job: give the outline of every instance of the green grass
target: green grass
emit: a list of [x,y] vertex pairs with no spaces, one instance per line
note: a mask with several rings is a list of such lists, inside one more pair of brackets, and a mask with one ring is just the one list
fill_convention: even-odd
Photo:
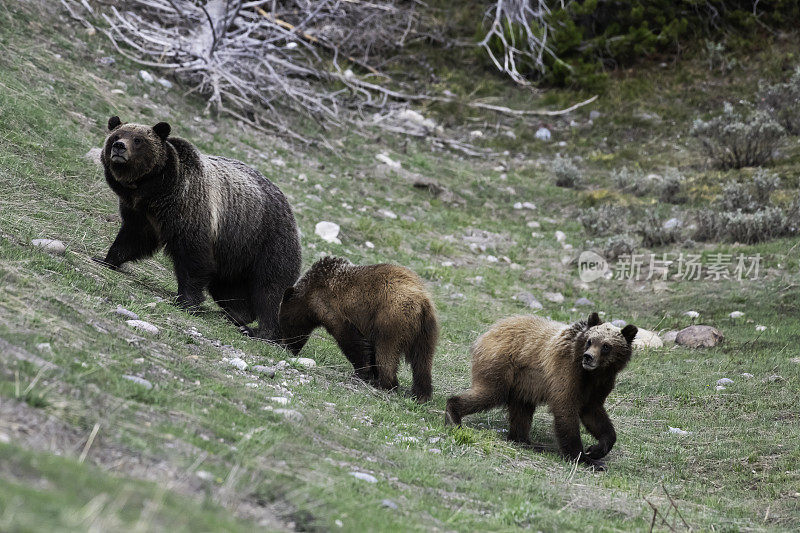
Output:
[[[757,68],[723,80],[712,78],[695,63],[616,76],[613,89],[595,107],[605,114],[592,127],[568,128],[569,117],[553,126],[565,148],[534,142],[535,122],[475,114],[482,121],[504,120],[519,136],[488,138],[486,144],[513,154],[489,160],[465,160],[416,140],[342,135],[341,153],[302,151],[230,121],[202,116],[203,102],[141,83],[136,66],[120,59],[112,69],[96,66],[93,58],[112,54],[105,38],[65,24],[58,34],[34,7],[20,7],[0,15],[0,337],[17,350],[0,353],[0,531],[176,529],[200,531],[269,528],[369,530],[648,530],[655,505],[669,525],[656,521],[658,530],[685,528],[669,498],[693,530],[790,530],[800,528],[800,427],[798,423],[800,318],[797,239],[784,239],[752,246],[707,245],[698,249],[706,254],[722,251],[764,256],[764,277],[757,282],[668,282],[666,291],[649,282],[597,281],[585,287],[552,234],[561,229],[576,252],[588,239],[577,221],[585,193],[554,187],[547,166],[557,150],[578,157],[593,186],[606,186],[608,171],[633,162],[650,172],[672,165],[711,188],[729,175],[705,172],[698,147],[683,135],[694,116],[713,110],[724,97],[750,96]],[[289,364],[272,379],[238,371],[220,361],[238,349],[250,364],[272,364],[289,356],[283,351],[240,335],[210,302],[200,316],[185,315],[170,302],[176,288],[170,263],[161,255],[113,273],[88,260],[108,247],[118,228],[115,199],[97,168],[81,156],[102,142],[110,113],[131,121],[171,121],[174,131],[207,151],[239,158],[262,170],[291,197],[303,235],[305,266],[323,251],[347,256],[356,263],[391,261],[411,267],[429,283],[439,310],[442,332],[434,367],[434,400],[420,407],[407,397],[411,376],[403,369],[400,393],[384,394],[351,379],[351,368],[327,335],[317,332],[301,354],[318,362],[312,370]],[[469,417],[462,429],[443,427],[445,398],[469,386],[469,344],[496,319],[525,311],[511,296],[529,290],[546,305],[541,314],[569,322],[589,313],[571,308],[576,298],[587,295],[609,319],[620,317],[647,329],[677,329],[692,323],[682,312],[693,309],[727,336],[724,344],[712,350],[660,349],[637,352],[607,403],[619,435],[605,474],[596,474],[561,461],[553,452],[551,418],[545,408],[536,413],[531,438],[549,449],[545,454],[506,443],[504,413],[495,411]],[[470,83],[457,94],[502,94],[511,107],[559,107],[581,96],[557,91],[538,101],[473,66],[452,78]],[[374,154],[385,150],[407,168],[435,179],[467,200],[466,207],[451,206],[413,188],[400,177],[377,171]],[[488,263],[461,238],[470,227],[504,236],[484,253],[512,260]],[[161,329],[159,336],[135,332],[113,311],[120,304]],[[342,224],[342,245],[324,244],[312,230],[320,219]],[[64,256],[52,256],[28,244],[38,237],[59,238],[68,245]],[[790,180],[797,163],[791,154],[774,164]],[[652,125],[635,117],[642,109],[659,113],[663,122]],[[150,391],[122,378],[125,374],[146,378],[155,386]],[[415,220],[386,220],[376,212],[385,208]],[[563,292],[565,304],[546,302],[544,291]],[[536,211],[513,211],[515,201],[534,201]],[[736,381],[721,392],[713,387],[722,376]],[[375,475],[374,485],[351,476],[356,471]],[[532,238],[528,220],[539,220],[541,237]],[[280,407],[301,414],[300,422],[279,414]],[[37,356],[56,366],[44,369],[29,361]],[[775,76],[774,62],[764,62],[763,76]],[[747,312],[738,322],[727,317],[733,309]],[[292,393],[286,407],[269,400]],[[691,432],[686,437],[668,433],[670,426]],[[284,168],[269,165],[276,155],[287,161]],[[572,117],[586,123],[588,108]]]

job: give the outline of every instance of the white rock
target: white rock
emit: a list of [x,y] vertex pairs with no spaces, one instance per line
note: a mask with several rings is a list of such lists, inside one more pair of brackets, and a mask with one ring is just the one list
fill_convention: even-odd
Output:
[[522,203],[522,207],[525,209],[531,210],[535,210],[536,208],[535,204],[526,201]]
[[766,326],[762,325],[758,325],[755,327],[756,331],[761,332],[765,331],[767,328]]
[[[282,168],[286,166],[286,164],[285,160],[279,157],[275,157],[275,158],[270,159],[270,164],[276,167],[278,167]],[[322,189],[320,185],[320,187],[318,190]],[[315,188],[317,188],[316,185]]]
[[268,398],[271,402],[277,403],[281,405],[286,405],[289,403],[289,399],[285,397],[282,397],[278,396],[276,397],[272,397]]
[[517,202],[513,204],[513,209],[517,210],[522,209],[522,204],[521,202]]
[[238,357],[233,357],[235,358],[228,359],[227,362],[230,365],[240,370],[244,371],[248,366],[248,364],[242,359]]
[[754,377],[753,374],[745,372],[740,375],[746,379],[750,379]]
[[64,243],[60,240],[48,239],[35,239],[30,242],[34,246],[42,248],[46,251],[56,254],[63,254],[66,248]]
[[134,319],[132,320],[126,320],[127,325],[135,329],[149,333],[155,335],[159,334],[159,329],[154,325],[148,322],[140,320]]
[[52,347],[50,343],[38,343],[36,346],[37,350],[41,352],[48,352],[52,351]]
[[396,214],[390,210],[386,209],[380,209],[379,208],[378,213],[379,214],[385,218],[391,219],[393,220],[398,218],[397,214]]
[[436,448],[430,448],[428,451],[431,453],[436,454],[440,454],[442,453],[440,449]]
[[717,380],[716,384],[721,386],[733,384],[734,382],[732,379],[728,378],[722,378],[718,380]]
[[480,138],[484,136],[483,132],[480,130],[471,130],[469,134],[471,138],[475,139]]
[[590,307],[596,305],[592,301],[585,297],[581,297],[576,300],[575,305],[577,307]]
[[696,318],[700,316],[700,315],[698,312],[691,310],[683,313],[683,315],[692,318]]
[[155,81],[153,76],[148,72],[144,70],[139,70],[139,75],[142,80],[147,83],[152,83]]
[[485,258],[486,261],[491,263],[495,263],[499,262],[499,260],[496,256],[490,255],[486,255]]
[[344,77],[349,79],[353,77],[354,75],[353,71],[350,69],[346,69],[344,73]]
[[391,168],[401,168],[401,163],[390,158],[387,154],[383,153],[379,153],[374,157]]
[[293,49],[297,48],[298,44],[297,42],[291,41],[289,42],[287,42],[285,46],[286,49]]
[[164,78],[158,78],[157,81],[161,86],[168,90],[172,88],[173,86],[172,82]]
[[729,314],[729,316],[730,318],[735,319],[739,318],[743,316],[744,316],[744,312],[738,311],[734,311]]
[[361,472],[350,472],[350,475],[357,479],[371,483],[375,483],[378,481],[376,477],[370,474]]
[[683,223],[680,219],[675,218],[671,218],[664,222],[663,227],[666,230],[675,229],[681,227]]
[[122,378],[144,387],[146,389],[152,389],[153,387],[152,383],[148,380],[137,376],[129,375],[123,375]]
[[715,388],[715,390],[720,391],[724,390],[727,388],[721,385],[716,385]]
[[134,320],[138,320],[139,316],[135,313],[118,305],[115,310],[114,313],[125,317]]
[[290,361],[301,366],[308,368],[316,367],[317,365],[316,361],[313,359],[301,357],[296,358],[291,358]]
[[370,241],[365,241],[364,246],[369,249],[374,249],[375,247],[374,243],[373,243]]
[[592,110],[589,115],[590,119],[591,120],[595,120],[601,117],[602,115],[601,113],[595,110]]
[[314,233],[327,242],[338,244],[341,244],[341,241],[338,237],[340,226],[334,222],[322,221],[316,224]]
[[690,433],[690,432],[674,427],[669,427],[668,433],[675,434],[683,436],[691,434]]
[[677,337],[678,331],[674,330],[673,330],[665,332],[662,336],[662,339],[664,343],[675,343]]
[[656,332],[639,328],[636,336],[632,344],[634,347],[641,348],[658,348],[663,347],[663,342]]
[[209,472],[202,470],[198,470],[195,475],[199,478],[206,481],[214,479],[214,475]]
[[452,261],[444,261],[440,264],[444,267],[450,267],[454,266],[454,262]]
[[563,303],[565,299],[562,293],[558,292],[544,292],[543,297],[547,300],[554,303]]
[[554,235],[557,242],[561,242],[565,241],[566,237],[565,233],[563,231],[557,230]]
[[534,229],[537,229],[541,227],[541,225],[539,222],[535,221],[530,221],[526,223],[527,227]]
[[550,130],[544,127],[540,127],[535,133],[535,138],[539,140],[546,141],[552,140],[551,139],[551,134]]
[[295,410],[291,409],[277,408],[279,409],[274,409],[274,413],[278,414],[292,421],[299,422],[304,419],[303,415],[299,412]]
[[508,130],[504,132],[505,133],[503,134],[511,139],[516,139],[517,137],[514,131]]
[[102,152],[101,148],[96,147],[90,149],[84,156],[85,159],[93,163],[99,167],[102,167],[101,156]]
[[622,328],[626,326],[627,324],[628,323],[624,320],[620,319],[615,319],[610,323],[614,326],[618,328]]

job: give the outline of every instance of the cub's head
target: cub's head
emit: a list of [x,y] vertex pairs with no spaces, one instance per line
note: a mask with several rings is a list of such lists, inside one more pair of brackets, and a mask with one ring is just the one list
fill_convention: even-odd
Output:
[[152,127],[144,125],[128,123],[123,124],[118,116],[112,116],[108,122],[109,133],[100,158],[105,168],[109,169],[116,180],[126,185],[135,186],[137,180],[146,175],[156,168],[162,167],[166,161],[166,148],[165,143],[171,129],[169,123],[161,122]]
[[630,360],[632,349],[632,343],[638,331],[637,326],[627,325],[621,329],[616,327],[609,323],[603,323],[597,313],[592,313],[587,320],[585,334],[579,338],[583,339],[582,367],[589,372],[598,369],[611,369],[617,371],[621,370]]

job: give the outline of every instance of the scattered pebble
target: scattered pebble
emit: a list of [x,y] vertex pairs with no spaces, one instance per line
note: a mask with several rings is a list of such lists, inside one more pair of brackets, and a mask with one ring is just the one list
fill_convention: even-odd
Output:
[[296,410],[279,408],[280,409],[274,409],[274,413],[284,416],[287,419],[292,421],[299,422],[303,420],[304,418],[302,414]]
[[277,403],[281,405],[286,405],[289,403],[289,399],[285,397],[282,397],[278,396],[276,397],[272,397],[268,398],[271,402]]
[[42,239],[35,239],[31,241],[32,245],[37,247],[42,248],[46,251],[55,254],[64,254],[66,249],[65,245],[62,241],[58,240],[41,238]]
[[622,328],[626,326],[627,322],[624,320],[620,319],[616,319],[611,322],[612,325],[618,328]]
[[716,384],[719,385],[723,385],[721,386],[733,384],[734,382],[732,379],[728,378],[722,378],[718,380],[717,380]]
[[172,88],[173,86],[172,82],[164,78],[158,78],[157,81],[161,86],[168,90]]
[[763,325],[757,325],[755,328],[756,331],[761,332],[766,331],[767,327]]
[[101,157],[102,149],[97,147],[93,147],[86,153],[83,158],[97,165],[98,166],[102,166]]
[[251,367],[252,371],[262,374],[270,378],[274,378],[276,373],[275,367],[266,366],[262,365],[255,365]]
[[675,434],[683,436],[691,434],[690,433],[690,432],[674,427],[669,427],[668,433]]
[[364,246],[369,249],[374,249],[375,247],[374,243],[373,243],[370,241],[365,241]]
[[601,113],[595,110],[592,110],[589,115],[590,120],[595,120],[601,117],[602,115]]
[[800,357],[797,357],[790,359],[790,362],[797,364],[800,364]]
[[575,307],[581,306],[590,307],[596,305],[592,301],[584,297],[580,297],[582,298],[577,299],[575,303]]
[[739,318],[743,316],[744,316],[744,312],[738,311],[734,311],[729,314],[729,316],[730,318],[735,319]]
[[259,384],[254,382],[250,382],[245,384],[245,387],[250,388],[258,388],[259,386]]
[[152,383],[148,380],[137,376],[129,375],[123,375],[122,378],[144,387],[144,388],[149,390],[153,388]]
[[662,339],[664,343],[675,343],[678,332],[677,330],[671,330],[666,332],[662,334]]
[[139,316],[137,314],[118,305],[113,313],[123,316],[132,320],[139,320]]
[[772,383],[773,382],[783,381],[786,379],[781,376],[776,374],[774,374],[765,378],[763,381]]
[[550,130],[544,127],[540,127],[535,133],[535,138],[539,140],[546,141],[550,141],[552,136]]
[[450,267],[454,266],[455,263],[452,261],[443,261],[441,264],[441,266],[446,267]]
[[130,320],[126,320],[127,325],[135,329],[149,333],[155,335],[159,334],[159,329],[154,325],[148,322],[141,320],[135,319]]
[[291,358],[290,361],[301,366],[308,368],[316,367],[317,365],[316,361],[313,359],[301,357],[296,358]]
[[437,454],[441,454],[442,453],[440,449],[436,448],[430,448],[428,451],[431,453]]
[[376,477],[370,474],[361,472],[350,472],[350,475],[357,479],[371,483],[375,483],[378,481]]
[[726,389],[727,388],[721,385],[716,385],[715,388],[716,391],[721,391]]
[[247,369],[248,365],[244,360],[238,357],[233,357],[235,358],[228,359],[227,362],[230,365],[238,369],[243,371]]
[[683,313],[683,315],[691,318],[695,318],[699,317],[699,313],[695,311],[691,310]]
[[556,241],[560,243],[561,242],[565,241],[566,237],[565,233],[562,231],[558,230],[554,233]]
[[663,229],[668,230],[675,229],[680,227],[684,224],[683,223],[680,219],[676,218],[671,218],[669,219],[663,223]]
[[342,244],[338,236],[341,227],[335,223],[327,221],[321,221],[316,224],[314,233],[327,242],[338,244]]
[[387,499],[383,499],[380,504],[384,507],[390,508],[391,509],[396,510],[398,509],[398,505],[394,502],[391,500]]
[[536,299],[532,293],[525,291],[517,293],[514,297],[514,299],[523,303],[528,307],[532,309],[543,309],[543,305]]
[[385,218],[391,219],[393,220],[398,218],[398,217],[395,213],[390,210],[386,209],[378,209],[378,214]]
[[533,229],[537,229],[541,227],[541,224],[537,221],[531,221],[527,222],[526,226]]
[[36,346],[37,350],[41,352],[50,352],[52,351],[52,347],[50,343],[38,343]]
[[387,154],[383,153],[379,153],[374,157],[391,168],[401,168],[401,163],[390,158]]
[[746,379],[750,379],[754,377],[754,375],[750,373],[745,372],[740,375]]
[[558,292],[544,292],[543,295],[545,299],[551,302],[556,303],[564,303],[565,299],[562,293]]
[[153,76],[148,72],[144,70],[140,70],[139,72],[139,76],[144,82],[148,83],[152,83],[155,81]]
[[483,132],[480,130],[471,130],[469,134],[471,138],[475,139],[480,138],[484,136]]

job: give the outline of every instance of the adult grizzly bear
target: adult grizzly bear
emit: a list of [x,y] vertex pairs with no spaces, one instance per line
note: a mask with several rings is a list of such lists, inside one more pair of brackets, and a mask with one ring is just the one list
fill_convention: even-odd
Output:
[[[545,403],[549,405],[554,417],[554,429],[561,453],[570,460],[577,460],[602,470],[604,463],[600,459],[610,451],[616,440],[614,427],[603,406],[615,383],[616,376],[631,359],[631,344],[637,333],[636,326],[628,325],[621,330],[609,324],[602,323],[597,313],[592,313],[586,321],[580,321],[570,326],[535,316],[518,316],[502,320],[477,339],[472,348],[472,387],[467,392],[448,398],[445,423],[460,425],[463,416],[503,405],[507,407],[509,420],[509,439],[529,444],[529,433],[536,404]],[[580,435],[580,422],[599,441],[584,452]]]
[[434,305],[420,278],[408,268],[387,264],[356,266],[342,258],[327,256],[317,261],[294,286],[285,290],[280,311],[280,324],[284,344],[296,355],[303,347],[314,329],[322,325],[334,338],[361,378],[376,383],[379,387],[389,390],[398,387],[397,371],[400,359],[404,357],[411,367],[413,380],[412,393],[419,402],[429,401],[432,394],[432,363],[439,330]]
[[258,319],[258,329],[251,333],[268,340],[277,337],[278,308],[283,290],[294,283],[300,272],[301,253],[297,228],[291,207],[280,189],[256,170],[236,160],[201,154],[189,141],[169,136],[171,127],[163,121],[152,127],[138,124],[123,124],[116,115],[108,120],[109,132],[101,156],[107,182],[118,197],[122,226],[105,259],[94,259],[116,270],[123,263],[150,257],[162,247],[173,261],[178,285],[177,304],[188,310],[194,310],[205,300],[205,288],[236,325],[251,334],[246,325]]

